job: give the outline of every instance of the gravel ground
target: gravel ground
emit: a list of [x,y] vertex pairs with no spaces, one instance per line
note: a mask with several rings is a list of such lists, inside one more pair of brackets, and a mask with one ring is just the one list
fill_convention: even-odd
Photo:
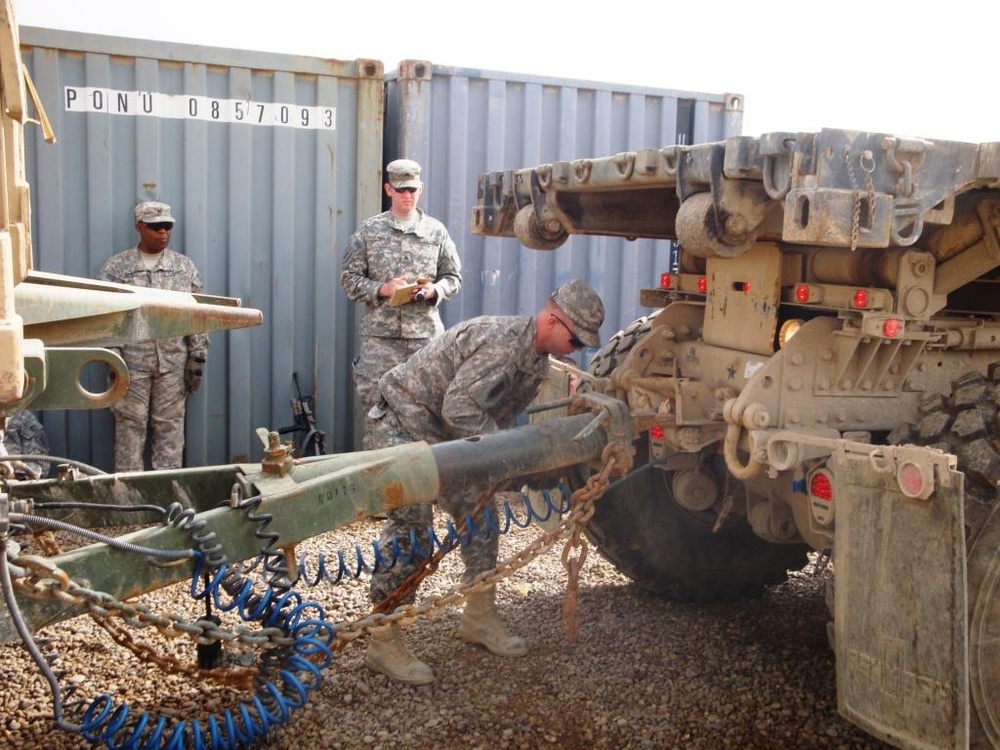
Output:
[[[559,544],[500,584],[498,606],[514,631],[526,637],[531,651],[525,658],[503,659],[455,638],[460,611],[450,606],[405,628],[404,637],[416,654],[433,666],[438,680],[428,687],[401,686],[363,666],[364,638],[346,645],[325,673],[322,685],[266,745],[277,749],[320,748],[418,747],[486,749],[665,748],[874,749],[887,747],[841,719],[836,712],[834,661],[827,639],[824,594],[828,573],[798,572],[759,600],[719,605],[677,604],[649,594],[632,584],[592,550],[585,563],[579,594],[579,639],[570,645],[561,619],[566,579]],[[87,701],[105,691],[137,711],[191,718],[201,709],[219,712],[247,695],[184,675],[169,675],[116,644],[86,615],[40,631],[58,649],[64,684],[76,684]],[[49,688],[20,644],[0,645],[3,692],[0,696],[0,747],[53,750],[93,746],[81,738],[54,728]],[[367,579],[303,589],[304,597],[322,602],[331,621],[350,621],[367,613]],[[298,548],[305,559],[367,543],[377,535],[378,522],[360,521],[346,528],[317,537]],[[158,611],[184,611],[192,620],[201,612],[188,597],[186,586],[176,586],[143,598]],[[421,590],[422,594],[444,593],[457,582],[462,567],[456,555],[449,555]],[[145,630],[135,636],[190,663],[193,649],[186,641],[165,641]],[[513,556],[539,535],[535,526],[502,537],[501,558]]]

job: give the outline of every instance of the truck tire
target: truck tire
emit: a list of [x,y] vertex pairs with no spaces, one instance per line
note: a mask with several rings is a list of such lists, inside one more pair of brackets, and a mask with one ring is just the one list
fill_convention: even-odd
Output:
[[[637,465],[628,476],[614,483],[595,505],[595,512],[584,533],[601,554],[623,574],[645,589],[675,601],[690,602],[730,601],[761,596],[766,586],[785,582],[789,570],[802,568],[806,564],[808,547],[800,544],[771,544],[757,537],[743,517],[734,514],[714,533],[715,515],[710,513],[694,513],[677,505],[670,487],[670,474],[648,465],[648,435],[643,435],[635,443]],[[606,377],[650,328],[654,314],[634,322],[611,338],[590,364],[590,373]]]
[[[590,373],[599,377],[607,377],[632,349],[639,340],[649,333],[654,318],[659,314],[660,309],[648,315],[636,320],[610,338],[592,359],[589,368]],[[585,389],[588,384],[584,383],[581,387],[581,391]]]
[[970,726],[970,747],[1000,749],[1000,513],[994,508],[981,533],[970,548],[967,565],[969,608],[970,679],[973,701],[972,716]]
[[1000,509],[998,483],[1000,479],[1000,455],[996,447],[1000,442],[1000,367],[1000,363],[991,366],[987,378],[979,373],[971,373],[953,381],[951,395],[937,394],[926,399],[921,407],[922,416],[919,422],[898,427],[889,435],[888,442],[895,444],[908,443],[938,447],[957,456],[959,470],[965,474],[964,501],[967,561],[970,684],[973,702],[970,729],[970,748],[1000,748]]

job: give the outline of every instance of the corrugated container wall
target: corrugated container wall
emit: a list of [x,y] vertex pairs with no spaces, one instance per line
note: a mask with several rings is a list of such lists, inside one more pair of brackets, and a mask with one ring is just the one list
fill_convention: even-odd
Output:
[[[161,43],[22,27],[23,55],[59,141],[46,145],[37,129],[29,128],[26,145],[36,269],[93,278],[109,255],[136,243],[132,208],[137,200],[155,197],[171,203],[178,221],[171,245],[191,257],[201,270],[206,293],[235,297],[265,313],[263,327],[212,334],[204,387],[188,401],[186,464],[192,466],[261,459],[255,428],[289,425],[293,371],[299,373],[305,393],[315,392],[318,426],[328,434],[328,450],[342,452],[360,446],[360,416],[356,411],[350,364],[356,347],[355,312],[338,285],[344,246],[359,222],[384,207],[382,164],[404,155],[424,166],[424,208],[446,223],[458,246],[464,267],[464,289],[443,310],[446,326],[479,314],[532,314],[556,284],[578,275],[601,291],[607,307],[604,339],[645,312],[638,307],[638,288],[652,284],[672,261],[671,243],[576,237],[552,254],[527,250],[514,240],[472,236],[470,220],[479,173],[566,159],[720,139],[741,133],[742,98],[456,68],[409,60],[386,76],[381,61],[348,62]],[[110,469],[113,422],[105,409],[98,412],[46,412],[42,415],[54,452]],[[151,112],[144,93],[158,95]]]
[[742,134],[743,97],[736,94],[712,94],[520,75],[433,65],[422,61],[405,61],[387,75],[385,160],[407,156],[421,163],[426,186],[422,206],[448,226],[463,260],[463,289],[442,311],[446,326],[480,314],[534,314],[554,287],[573,277],[585,278],[601,295],[607,308],[602,341],[650,310],[639,307],[639,288],[655,286],[677,256],[670,241],[574,236],[552,253],[529,250],[513,239],[481,237],[471,234],[471,208],[475,204],[477,176],[482,173],[670,145],[711,142]]
[[[384,78],[381,61],[339,61],[189,46],[22,27],[22,54],[56,134],[57,144],[46,144],[37,128],[27,129],[26,160],[31,192],[35,269],[94,278],[109,255],[136,244],[133,210],[136,201],[155,198],[171,204],[177,222],[170,246],[191,257],[200,270],[206,293],[240,298],[244,305],[264,311],[262,327],[212,334],[204,386],[188,400],[186,465],[225,464],[239,457],[259,462],[262,448],[254,429],[291,425],[292,372],[298,372],[305,393],[316,392],[316,408],[331,449],[341,451],[353,445],[350,361],[354,313],[338,285],[342,249],[361,219],[378,211],[381,204]],[[108,409],[94,412],[48,411],[42,414],[53,452],[109,469],[112,464],[112,422]]]

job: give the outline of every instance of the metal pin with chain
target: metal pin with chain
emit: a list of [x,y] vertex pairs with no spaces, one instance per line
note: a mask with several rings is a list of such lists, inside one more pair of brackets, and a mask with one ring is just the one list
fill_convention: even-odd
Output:
[[858,165],[865,174],[865,185],[867,193],[868,208],[864,227],[861,226],[861,192],[852,166],[850,149],[846,149],[844,156],[845,164],[852,188],[854,205],[851,234],[851,252],[856,251],[859,245],[859,239],[861,231],[868,232],[874,227],[875,199],[875,191],[872,177],[875,167],[874,157],[872,151],[868,150],[861,152],[858,158]]

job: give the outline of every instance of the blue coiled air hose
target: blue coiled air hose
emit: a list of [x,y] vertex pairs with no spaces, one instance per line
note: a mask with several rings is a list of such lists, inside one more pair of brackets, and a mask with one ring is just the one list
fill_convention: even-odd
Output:
[[199,590],[202,573],[202,559],[199,555],[192,577],[191,594],[196,600],[210,596],[221,611],[236,610],[244,621],[260,622],[266,627],[278,627],[292,638],[292,644],[278,670],[276,679],[262,685],[251,699],[243,702],[234,710],[227,709],[219,715],[211,715],[203,720],[178,720],[173,722],[161,717],[155,720],[146,712],[133,719],[128,705],[116,706],[110,695],[98,695],[84,713],[79,734],[93,744],[103,743],[111,750],[236,750],[249,747],[265,738],[275,729],[289,720],[293,712],[306,704],[308,695],[322,685],[322,671],[332,663],[335,632],[321,605],[313,601],[305,601],[295,592],[286,592],[276,598],[270,589],[262,596],[257,595],[247,580],[230,602],[221,601],[220,589],[229,572],[226,565],[219,569],[203,590]]

